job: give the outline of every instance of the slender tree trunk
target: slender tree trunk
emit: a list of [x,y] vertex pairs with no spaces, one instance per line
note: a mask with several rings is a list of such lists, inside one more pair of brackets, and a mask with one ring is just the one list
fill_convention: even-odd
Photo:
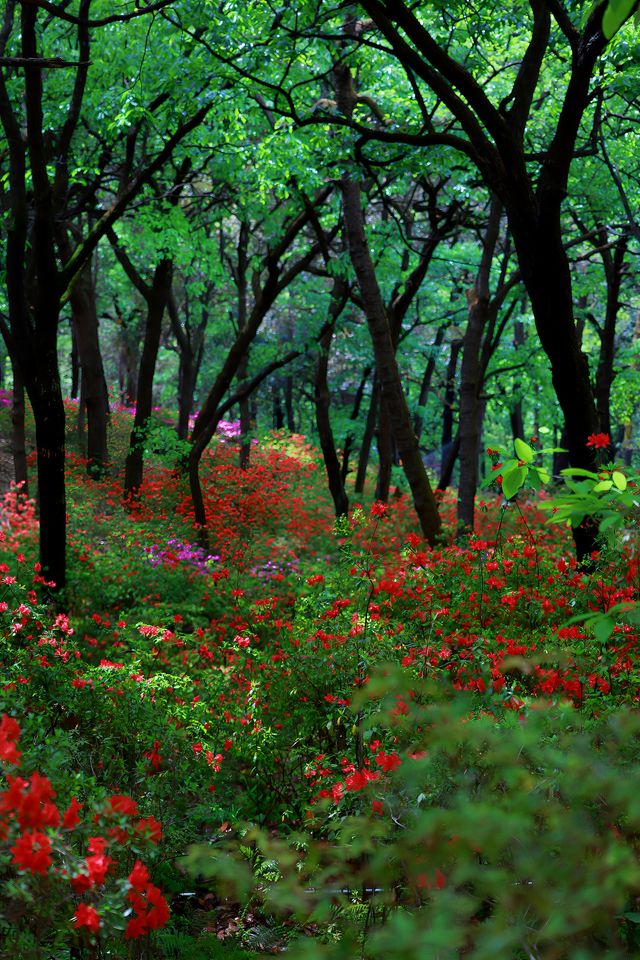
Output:
[[[360,411],[365,388],[368,378],[370,377],[372,368],[369,365],[365,370],[358,386],[350,416],[350,420],[355,423],[358,419]],[[349,471],[349,462],[354,440],[354,436],[353,432],[349,431],[344,440],[341,473],[343,485],[346,481]]]
[[82,374],[82,405],[86,407],[87,423],[87,473],[97,479],[102,476],[108,464],[108,445],[107,440],[109,417],[109,407],[108,394],[99,340],[97,311],[91,265],[89,261],[76,280],[70,296],[73,324]]
[[272,386],[272,416],[273,428],[276,430],[283,430],[285,421],[281,395],[279,379],[276,379]]
[[136,497],[143,479],[144,445],[153,403],[153,383],[162,327],[162,320],[171,288],[173,265],[172,260],[165,258],[157,265],[147,300],[147,314],[144,340],[139,369],[134,422],[125,467],[124,497]]
[[38,354],[25,374],[24,381],[34,415],[37,456],[39,526],[39,552],[43,578],[55,584],[56,591],[61,591],[66,586],[66,498],[65,475],[65,413],[59,376],[56,335],[58,316],[58,304],[54,296],[49,298],[48,310],[40,303],[40,328],[46,331],[40,339]]
[[71,347],[71,398],[78,399],[79,392],[80,372],[80,366],[78,348],[75,325],[72,318],[70,325],[72,346]]
[[460,435],[457,431],[455,437],[449,441],[443,449],[443,454],[440,469],[440,474],[437,489],[443,491],[449,488],[452,482],[454,468],[459,454],[460,444]]
[[422,411],[426,405],[431,388],[433,376],[435,370],[437,351],[443,341],[445,330],[446,327],[442,326],[437,329],[433,345],[432,345],[421,383],[418,401],[418,410],[414,417],[414,431],[419,442],[422,434],[424,418]]
[[339,459],[335,445],[330,416],[330,408],[331,398],[328,383],[328,366],[331,342],[334,329],[330,326],[320,341],[320,349],[316,366],[315,383],[315,404],[316,422],[330,491],[334,504],[337,517],[347,515],[349,505],[342,478]]
[[[519,373],[515,375],[513,386],[513,395],[515,398],[512,403],[509,413],[512,436],[514,440],[518,438],[524,439],[524,423],[521,394],[521,385]],[[524,325],[521,320],[516,320],[514,324],[513,345],[516,358],[520,349],[525,343],[525,334]]]
[[196,371],[195,360],[190,349],[187,351],[180,350],[179,369],[178,421],[177,428],[178,439],[186,440],[189,432],[189,421],[193,405],[196,381]]
[[[604,323],[600,333],[600,349],[595,381],[595,395],[601,431],[612,437],[610,409],[610,397],[614,374],[615,341],[616,325],[620,304],[620,291],[624,267],[624,262],[627,246],[627,237],[621,237],[615,244],[613,257],[609,249],[604,250],[602,255],[607,285],[607,294]],[[607,232],[602,230],[602,239],[606,245],[608,237]],[[613,454],[613,442],[609,448],[609,454]]]
[[363,437],[360,450],[355,485],[355,492],[359,494],[363,493],[365,488],[366,476],[370,455],[371,445],[374,437],[379,406],[380,387],[376,372],[374,372],[372,391],[369,404]]
[[12,405],[11,410],[12,432],[12,450],[14,465],[14,475],[15,483],[21,486],[21,491],[28,497],[28,472],[26,452],[25,413],[25,397],[24,384],[19,366],[16,361],[12,360],[13,380]]
[[360,185],[346,174],[342,179],[343,201],[345,225],[350,255],[366,311],[382,398],[388,409],[391,428],[396,440],[423,534],[430,544],[435,544],[440,531],[440,520],[437,506],[420,453],[402,385],[386,310],[383,301],[366,239]]
[[379,465],[375,493],[375,499],[382,502],[387,503],[389,499],[394,455],[394,446],[389,413],[386,405],[381,399],[379,404],[378,417],[377,442]]
[[499,200],[494,196],[491,201],[487,225],[483,241],[483,251],[474,287],[467,294],[469,306],[467,327],[463,341],[461,371],[459,428],[460,448],[460,476],[458,494],[457,526],[459,534],[470,533],[474,528],[475,497],[478,479],[479,433],[479,402],[483,379],[481,356],[483,335],[491,314],[490,297],[490,272],[499,232],[502,206]]
[[463,340],[452,340],[450,346],[450,354],[445,374],[441,442],[441,457],[440,478],[437,489],[446,490],[451,481],[454,463],[457,458],[459,449],[459,434],[457,435],[455,451],[452,455],[453,437],[454,407],[456,396],[456,374],[459,354],[462,348]]

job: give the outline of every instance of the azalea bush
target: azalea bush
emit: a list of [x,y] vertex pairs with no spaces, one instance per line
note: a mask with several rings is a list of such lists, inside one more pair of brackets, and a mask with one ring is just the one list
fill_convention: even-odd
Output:
[[[46,861],[52,906],[43,909],[50,944],[134,953],[143,938],[148,955],[209,956],[209,938],[246,937],[250,921],[280,927],[282,940],[305,928],[313,939],[295,950],[394,955],[387,929],[410,958],[413,941],[435,956],[553,957],[550,929],[566,949],[571,921],[557,921],[554,904],[566,898],[584,957],[600,943],[612,951],[634,944],[633,797],[617,797],[606,827],[601,801],[611,781],[596,779],[601,766],[630,784],[636,733],[631,723],[638,697],[638,626],[628,612],[638,592],[638,556],[614,524],[590,572],[576,564],[567,525],[547,522],[550,492],[488,493],[480,506],[476,533],[463,544],[455,542],[455,495],[440,496],[445,535],[439,548],[429,549],[418,532],[409,498],[356,506],[337,526],[318,473],[318,455],[302,438],[280,436],[252,446],[250,470],[240,470],[233,436],[214,445],[201,468],[211,529],[207,546],[195,529],[185,482],[158,460],[147,470],[140,502],[123,504],[121,474],[89,481],[81,460],[70,455],[70,573],[64,613],[41,603],[42,579],[28,543],[38,533],[35,516],[16,542],[0,541],[0,713],[20,720],[22,770],[38,771],[41,809],[54,819],[36,827],[42,836],[17,848],[35,863]],[[593,874],[607,892],[600,913],[585,893],[585,914],[568,879],[593,849],[612,859],[613,895],[603,874]],[[154,947],[146,935],[126,941],[127,926],[155,906],[139,883],[155,886],[173,910]],[[18,882],[24,901],[46,878],[11,860],[22,829],[10,816],[4,850],[7,892]],[[22,906],[6,925],[15,941],[34,936]],[[106,857],[104,878],[84,890],[90,857]],[[482,816],[495,825],[480,853],[469,846]],[[620,510],[634,478],[622,491],[609,472],[606,494]],[[528,444],[527,478],[544,469],[543,456]],[[575,841],[565,874],[560,866],[562,832]],[[73,827],[62,823],[73,797],[83,806]],[[590,770],[582,795],[571,756]],[[120,798],[136,807],[109,812],[110,798]],[[21,796],[29,797],[34,787],[25,773]],[[191,847],[190,877],[180,862]],[[611,625],[605,637],[598,625],[603,616]],[[150,824],[148,836],[135,831],[139,822]],[[508,931],[510,903],[518,908]]]
[[140,817],[137,802],[122,793],[105,797],[103,803],[82,815],[83,806],[74,795],[63,812],[56,802],[56,791],[50,779],[36,771],[25,777],[17,774],[22,755],[18,748],[20,725],[5,713],[0,720],[0,760],[4,768],[4,790],[0,790],[0,868],[3,880],[3,896],[0,911],[0,932],[4,949],[16,951],[21,958],[50,957],[51,951],[73,942],[92,946],[104,938],[111,943],[120,938],[135,940],[165,926],[169,915],[169,907],[159,888],[151,882],[149,870],[139,857],[148,855],[148,848],[161,839],[161,824],[152,817]]
[[640,806],[633,779],[640,733],[640,722],[634,713],[618,712],[582,731],[570,706],[542,706],[522,716],[478,714],[469,695],[449,694],[440,687],[409,680],[391,666],[378,674],[352,704],[352,714],[371,705],[367,730],[386,728],[393,737],[394,752],[383,754],[372,741],[367,775],[343,774],[340,786],[309,812],[306,828],[278,837],[245,823],[213,847],[195,846],[185,862],[191,871],[212,878],[217,889],[244,900],[253,897],[267,912],[294,919],[308,934],[292,942],[287,953],[295,958],[436,958],[443,960],[496,958],[576,960],[629,957],[640,947],[640,866],[637,853]]

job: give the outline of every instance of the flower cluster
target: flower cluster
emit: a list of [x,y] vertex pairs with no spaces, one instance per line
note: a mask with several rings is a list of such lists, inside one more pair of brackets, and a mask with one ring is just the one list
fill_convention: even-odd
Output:
[[[64,901],[77,897],[83,897],[75,906],[72,926],[78,930],[85,928],[92,935],[98,934],[103,925],[102,903],[109,908],[107,912],[111,917],[121,898],[121,884],[107,884],[116,877],[118,864],[112,852],[124,853],[130,844],[148,840],[157,843],[161,836],[160,825],[153,817],[140,818],[137,803],[125,794],[112,794],[92,819],[92,826],[100,829],[99,834],[88,838],[85,855],[78,855],[77,849],[83,842],[84,825],[80,816],[82,806],[74,796],[63,813],[55,802],[56,793],[50,779],[35,771],[28,778],[6,773],[6,789],[0,792],[0,850],[7,849],[11,856],[10,864],[29,885],[32,893]],[[125,935],[129,939],[140,937],[165,925],[169,916],[169,907],[159,888],[151,883],[147,867],[138,859],[128,878],[125,898],[135,914],[128,922]],[[18,722],[5,714],[0,721],[0,759],[6,766],[19,767],[21,755],[17,745],[21,732]],[[121,903],[121,913],[131,912],[126,903]],[[38,885],[39,878],[47,878],[46,886]]]

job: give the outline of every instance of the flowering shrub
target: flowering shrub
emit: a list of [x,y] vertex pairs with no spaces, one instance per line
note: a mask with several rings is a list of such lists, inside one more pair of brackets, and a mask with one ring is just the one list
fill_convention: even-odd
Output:
[[[138,853],[161,838],[160,824],[152,818],[140,818],[137,803],[124,794],[112,794],[96,809],[90,820],[80,816],[83,807],[74,795],[63,812],[55,802],[56,793],[50,780],[36,771],[26,778],[7,771],[20,767],[21,754],[18,748],[20,728],[15,719],[3,714],[0,723],[0,760],[5,770],[5,789],[0,792],[0,861],[4,866],[3,893],[0,915],[5,945],[21,935],[30,933],[45,957],[49,938],[64,939],[63,916],[73,914],[72,924],[67,924],[67,942],[74,942],[73,927],[80,942],[104,936],[112,939],[123,932],[126,939],[136,939],[164,926],[169,916],[168,906],[158,887],[151,882],[148,870],[138,858]],[[122,876],[126,860],[135,861],[128,875]],[[34,901],[39,905],[35,914],[28,907]]]
[[[347,774],[342,785],[352,796],[351,816],[337,819],[331,814],[336,797],[328,796],[301,828],[288,838],[244,825],[212,849],[196,845],[185,860],[191,871],[212,878],[220,890],[240,897],[259,897],[268,911],[295,917],[300,927],[315,922],[313,938],[303,937],[288,947],[293,960],[359,956],[413,960],[436,956],[442,960],[540,957],[576,960],[630,957],[639,948],[640,867],[636,839],[640,821],[640,801],[632,777],[640,734],[638,715],[621,711],[579,733],[568,708],[541,708],[520,719],[511,714],[504,723],[488,713],[477,715],[469,695],[446,696],[436,685],[410,681],[400,672],[386,669],[352,703],[352,720],[367,702],[372,706],[366,732],[385,726],[393,732],[394,750],[386,753],[373,746],[376,770],[366,775]],[[341,927],[340,941],[323,935],[323,921],[329,930]],[[270,865],[270,879],[259,867]]]

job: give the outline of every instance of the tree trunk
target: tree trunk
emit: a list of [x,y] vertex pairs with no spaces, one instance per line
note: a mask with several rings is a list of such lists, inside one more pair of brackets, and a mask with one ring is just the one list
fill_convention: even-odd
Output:
[[[350,416],[350,420],[355,423],[358,419],[367,380],[371,374],[372,367],[367,367],[364,372],[357,390]],[[341,474],[343,484],[346,484],[346,480],[349,472],[349,464],[350,456],[354,440],[354,436],[353,432],[349,431],[344,440]]]
[[21,485],[21,492],[28,497],[28,472],[26,452],[25,417],[25,397],[24,384],[19,366],[16,361],[12,360],[13,380],[12,405],[11,410],[12,432],[12,451],[14,466],[14,477],[16,485]]
[[[509,413],[511,429],[513,439],[524,439],[524,421],[522,405],[520,375],[516,374],[513,384],[513,389],[512,393],[515,398],[510,407]],[[515,357],[517,358],[519,349],[525,344],[525,333],[524,326],[521,320],[516,320],[514,324],[513,344]]]
[[[610,397],[614,374],[615,341],[616,325],[620,304],[620,291],[624,267],[624,262],[627,246],[627,237],[621,237],[615,244],[613,257],[610,249],[603,249],[602,256],[607,286],[607,293],[604,323],[600,332],[600,349],[595,381],[595,395],[601,431],[608,434],[612,439],[608,452],[610,457],[613,453],[613,443],[610,410]],[[607,230],[603,230],[601,236],[603,248],[608,240]]]
[[427,361],[421,384],[418,400],[418,410],[414,417],[414,431],[419,442],[420,440],[423,428],[424,418],[422,411],[426,405],[431,388],[432,381],[436,363],[437,350],[443,342],[445,327],[442,326],[437,329],[434,342],[430,349],[429,359]]
[[359,494],[363,493],[365,488],[366,476],[370,455],[371,445],[374,437],[379,406],[380,387],[377,375],[374,370],[372,390],[363,437],[360,450],[355,485],[355,492]]
[[43,578],[54,583],[57,591],[63,590],[66,583],[66,501],[65,478],[65,414],[59,375],[56,340],[54,336],[41,339],[39,357],[35,366],[34,375],[25,380],[34,416],[37,454],[38,494],[39,518],[40,522],[39,551]]
[[445,373],[443,414],[442,418],[440,478],[437,489],[446,490],[451,481],[454,463],[457,458],[459,449],[459,433],[456,437],[456,450],[452,453],[453,439],[454,407],[456,395],[456,375],[458,359],[463,344],[463,340],[451,340],[449,359]]
[[74,330],[82,376],[82,399],[87,415],[87,473],[98,480],[103,475],[108,463],[108,450],[107,435],[109,419],[109,407],[108,394],[99,340],[97,311],[91,265],[89,261],[78,276],[71,293],[70,300]]
[[136,497],[143,479],[144,445],[153,403],[153,383],[162,327],[162,320],[171,288],[173,264],[171,259],[165,258],[157,265],[147,300],[147,314],[144,340],[138,377],[135,417],[125,467],[124,498]]
[[464,337],[462,351],[459,426],[460,446],[459,450],[460,474],[458,493],[457,526],[459,535],[471,533],[474,528],[475,498],[478,478],[479,434],[479,402],[483,379],[481,352],[484,330],[491,316],[490,295],[490,272],[499,232],[502,207],[500,201],[494,196],[491,200],[490,209],[483,241],[483,250],[475,284],[467,293],[469,307],[467,328]]
[[375,491],[375,500],[387,503],[389,499],[394,453],[394,446],[388,409],[381,396],[379,405],[378,416],[377,443],[379,463],[378,473]]
[[440,520],[437,506],[419,450],[401,380],[387,315],[366,239],[360,185],[346,174],[342,179],[344,217],[349,251],[365,308],[382,398],[388,409],[391,428],[394,434],[423,534],[430,544],[436,543],[440,530]]
[[446,446],[443,446],[443,452],[437,489],[443,491],[447,489],[451,484],[456,461],[459,455],[460,443],[460,437],[458,431],[454,438],[448,442]]
[[[329,327],[320,341],[320,350],[316,366],[315,383],[315,406],[316,422],[330,491],[335,507],[336,517],[347,516],[349,505],[343,482],[330,419],[330,407],[331,399],[328,383],[328,364],[333,328]],[[335,286],[345,281],[335,281],[333,294],[334,302],[338,294]]]
[[287,428],[292,433],[296,433],[296,427],[293,402],[293,378],[289,375],[285,376],[284,391],[284,400]]

